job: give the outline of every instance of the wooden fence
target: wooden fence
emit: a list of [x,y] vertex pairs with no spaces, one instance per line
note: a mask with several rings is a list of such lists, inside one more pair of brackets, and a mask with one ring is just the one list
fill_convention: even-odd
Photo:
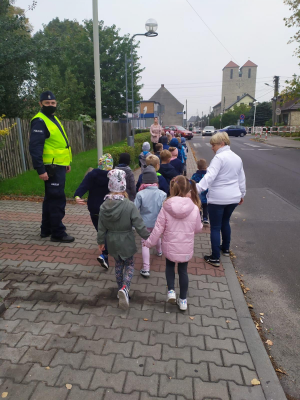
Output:
[[[17,175],[33,168],[31,157],[29,151],[30,127],[30,120],[13,119],[4,119],[0,124],[0,130],[14,126],[10,131],[9,135],[5,136],[4,142],[4,146],[0,151],[0,173],[4,179],[15,177]],[[61,121],[67,133],[72,149],[74,155],[91,149],[96,148],[96,135],[91,136],[89,128],[84,127],[81,121]],[[119,122],[103,122],[102,128],[103,140],[103,146],[111,145],[126,138],[126,124]]]

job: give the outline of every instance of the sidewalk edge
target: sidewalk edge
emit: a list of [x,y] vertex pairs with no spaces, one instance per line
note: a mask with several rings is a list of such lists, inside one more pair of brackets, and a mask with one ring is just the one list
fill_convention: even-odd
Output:
[[266,400],[286,400],[285,394],[264,347],[260,337],[254,324],[238,281],[231,260],[223,256],[221,258],[229,288],[240,325],[244,335],[245,339],[262,387]]

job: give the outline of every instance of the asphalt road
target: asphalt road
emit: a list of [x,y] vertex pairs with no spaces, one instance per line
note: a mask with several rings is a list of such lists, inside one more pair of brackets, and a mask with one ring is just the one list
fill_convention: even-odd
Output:
[[[254,307],[255,314],[264,313],[263,329],[268,339],[272,340],[271,353],[279,367],[283,368],[287,373],[281,380],[285,392],[296,399],[300,399],[300,257],[298,252],[300,248],[300,150],[274,147],[252,141],[250,137],[239,138],[231,138],[231,149],[242,158],[247,182],[247,192],[244,204],[238,207],[231,218],[232,234],[231,250],[236,254],[235,266],[247,286],[250,290],[247,298]],[[194,147],[197,157],[204,158],[209,162],[214,155],[209,144],[210,137],[202,137],[197,135],[189,143]]]

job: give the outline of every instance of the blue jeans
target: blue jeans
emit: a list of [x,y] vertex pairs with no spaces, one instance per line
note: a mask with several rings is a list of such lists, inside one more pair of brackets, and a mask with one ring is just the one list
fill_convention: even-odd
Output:
[[208,211],[209,215],[211,232],[210,237],[211,237],[212,257],[214,259],[220,259],[220,231],[222,234],[222,250],[229,250],[230,244],[231,234],[231,230],[229,222],[232,214],[234,210],[238,204],[220,205],[212,204],[208,204]]

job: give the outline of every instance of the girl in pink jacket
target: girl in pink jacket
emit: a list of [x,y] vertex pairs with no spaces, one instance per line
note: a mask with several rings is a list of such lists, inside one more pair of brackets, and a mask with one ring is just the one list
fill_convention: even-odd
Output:
[[190,181],[185,177],[181,175],[173,178],[170,184],[170,197],[165,201],[161,210],[157,218],[155,226],[149,238],[144,242],[144,246],[151,248],[155,246],[162,234],[162,251],[166,258],[166,276],[168,288],[167,302],[176,304],[175,282],[175,263],[178,262],[178,270],[180,291],[180,295],[176,302],[181,310],[187,310],[187,302],[186,298],[188,287],[188,276],[187,271],[188,261],[193,257],[194,245],[194,235],[202,230],[202,225],[199,210],[201,205],[194,181]]

